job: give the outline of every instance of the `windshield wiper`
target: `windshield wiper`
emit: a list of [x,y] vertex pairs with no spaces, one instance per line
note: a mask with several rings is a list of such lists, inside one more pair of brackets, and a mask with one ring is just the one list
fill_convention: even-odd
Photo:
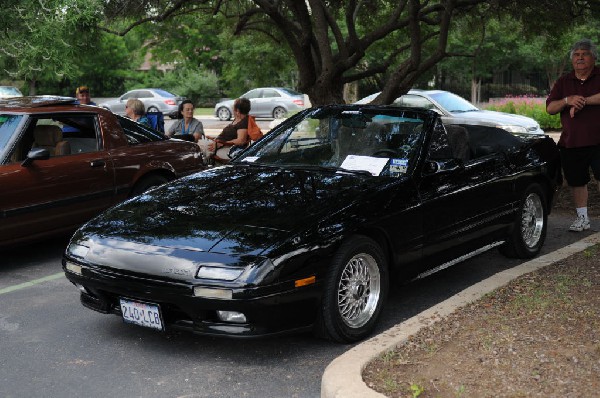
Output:
[[332,172],[337,173],[337,172],[358,175],[369,176],[373,177],[371,173],[365,170],[352,170],[339,167],[331,166],[314,165],[296,164],[287,164],[283,167],[290,168],[308,170],[312,170]]

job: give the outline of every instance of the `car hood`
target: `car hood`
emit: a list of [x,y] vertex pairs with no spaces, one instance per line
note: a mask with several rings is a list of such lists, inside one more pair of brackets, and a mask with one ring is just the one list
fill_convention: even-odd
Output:
[[457,123],[456,120],[463,120],[469,123],[464,124],[485,124],[497,127],[501,125],[514,126],[525,126],[530,132],[539,129],[539,124],[533,119],[525,116],[512,114],[501,112],[485,110],[476,110],[472,111],[459,113],[452,113],[453,117],[453,123]]
[[318,225],[319,221],[336,212],[345,208],[367,193],[373,191],[374,185],[381,184],[381,179],[353,174],[325,173],[302,170],[269,169],[243,166],[225,166],[185,177],[116,206],[89,222],[76,233],[73,241],[111,241],[110,245],[115,246],[117,241],[126,242],[128,247],[154,246],[232,255],[259,255],[270,247],[280,244],[299,232]]

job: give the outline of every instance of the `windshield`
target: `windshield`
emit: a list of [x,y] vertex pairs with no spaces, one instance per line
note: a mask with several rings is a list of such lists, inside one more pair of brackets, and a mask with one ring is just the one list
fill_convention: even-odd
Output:
[[386,110],[375,107],[369,109],[351,110],[333,107],[304,112],[295,116],[276,128],[236,159],[234,163],[265,165],[281,167],[315,169],[335,172],[356,173],[365,175],[398,177],[410,172],[416,160],[423,138],[424,113],[420,111],[402,111],[397,108]]
[[458,112],[456,113],[464,112],[477,111],[478,109],[473,105],[469,102],[462,98],[454,94],[447,92],[441,92],[437,93],[431,93],[430,97],[442,106],[446,110],[451,113]]
[[23,118],[23,115],[0,114],[0,159],[4,158],[4,152],[6,151],[8,144],[13,136]]
[[302,96],[303,94],[293,90],[286,88],[280,88],[280,90],[286,93],[291,96]]
[[161,97],[170,98],[175,97],[177,96],[167,91],[160,89],[155,89],[155,92],[161,96]]

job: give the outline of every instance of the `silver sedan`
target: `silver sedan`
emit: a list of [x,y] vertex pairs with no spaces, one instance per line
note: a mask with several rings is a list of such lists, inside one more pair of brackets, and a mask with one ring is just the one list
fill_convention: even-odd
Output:
[[[264,88],[257,88],[249,91],[241,96],[250,100],[251,104],[251,108],[250,115],[257,117],[278,119],[283,118],[291,111],[299,111],[305,108],[305,103],[303,94],[287,88],[275,87],[268,87]],[[215,109],[215,116],[224,121],[231,119],[233,114],[233,106],[234,100],[226,100],[216,104]]]
[[[477,125],[501,128],[514,134],[544,134],[544,132],[540,127],[538,122],[531,118],[525,116],[494,111],[482,110],[476,107],[468,101],[457,95],[446,91],[438,90],[424,90],[412,89],[406,94],[397,98],[392,105],[407,107],[416,107],[434,110],[441,115],[442,123],[447,124],[470,125]],[[357,104],[368,104],[380,94],[375,93],[364,98],[358,101]]]

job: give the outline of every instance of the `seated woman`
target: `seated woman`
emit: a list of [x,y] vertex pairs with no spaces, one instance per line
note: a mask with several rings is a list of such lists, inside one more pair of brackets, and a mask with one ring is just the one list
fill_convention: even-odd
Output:
[[194,103],[190,100],[185,100],[179,105],[178,112],[178,117],[179,121],[171,126],[166,134],[168,137],[187,139],[187,137],[192,137],[195,142],[205,138],[205,135],[202,122],[199,120],[194,118]]
[[[211,153],[214,160],[221,163],[229,161],[229,153],[233,146],[242,147],[247,146],[249,142],[248,129],[248,117],[251,107],[250,101],[246,98],[239,98],[234,101],[233,108],[234,119],[231,124],[227,125],[220,134],[216,137],[215,141],[207,144],[207,150]],[[203,145],[199,143],[202,149]]]
[[131,98],[127,100],[125,108],[125,113],[127,117],[138,123],[143,124],[151,128],[151,123],[145,115],[146,111],[143,102],[138,99]]

